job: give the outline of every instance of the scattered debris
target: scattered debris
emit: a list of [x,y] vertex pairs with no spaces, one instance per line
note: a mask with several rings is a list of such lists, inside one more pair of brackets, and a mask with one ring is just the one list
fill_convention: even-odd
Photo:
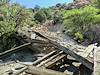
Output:
[[[96,45],[94,44],[87,46],[89,47],[75,46],[74,47],[70,44],[65,44],[68,42],[64,42],[65,40],[62,41],[61,39],[57,41],[54,40],[54,39],[47,36],[41,34],[41,33],[33,31],[36,37],[35,39],[30,39],[32,38],[24,35],[27,38],[23,38],[23,36],[18,34],[15,34],[16,39],[20,41],[23,45],[20,46],[13,49],[7,51],[0,54],[1,57],[0,58],[2,59],[4,58],[9,60],[8,58],[9,54],[11,54],[13,55],[9,57],[15,57],[13,58],[9,58],[11,59],[15,62],[3,65],[0,66],[1,73],[0,74],[5,75],[23,75],[27,74],[28,75],[36,74],[41,75],[48,75],[46,74],[53,75],[82,75],[81,71],[82,71],[80,66],[84,65],[86,69],[90,71],[90,72],[84,75],[88,75],[92,74],[93,68],[93,61],[90,60],[93,59],[93,57],[90,59],[90,53],[91,55],[92,56],[91,51],[92,53]],[[27,60],[21,61],[26,58],[23,57],[25,56],[27,57],[27,55],[24,55],[20,57],[21,58],[23,59],[18,60],[19,56],[17,57],[16,53],[21,53],[21,51],[24,52],[29,53],[26,51],[33,51],[31,52],[30,53],[31,57],[28,58],[30,58],[33,60],[29,61]],[[5,71],[4,68],[7,68]],[[18,58],[15,58],[16,57]],[[2,63],[2,60],[1,61]],[[53,70],[50,70],[51,69]]]

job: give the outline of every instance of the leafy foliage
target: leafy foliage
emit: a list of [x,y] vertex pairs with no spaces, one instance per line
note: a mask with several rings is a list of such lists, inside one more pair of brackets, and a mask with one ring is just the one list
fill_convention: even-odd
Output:
[[15,39],[11,37],[7,38],[6,37],[4,38],[0,38],[0,52],[2,52],[6,50],[8,50],[17,46],[18,46],[18,44]]
[[[12,4],[12,5],[7,2],[7,0],[3,1],[5,0],[2,0],[2,4],[1,2],[2,5],[0,7],[0,46],[1,50],[6,50],[4,47],[8,48],[7,49],[12,47],[13,44],[13,43],[12,42],[14,41],[10,42],[9,43],[12,43],[12,45],[8,44],[8,42],[9,41],[11,41],[11,39],[9,38],[12,33],[16,32],[17,29],[23,27],[24,26],[28,26],[26,25],[31,26],[35,24],[33,16],[33,14],[32,10],[27,9],[23,7],[18,4]],[[8,45],[10,47],[5,47]]]
[[45,22],[46,20],[46,16],[44,12],[40,10],[41,11],[36,12],[36,14],[34,16],[35,20],[36,20],[41,23]]
[[53,15],[53,18],[54,24],[61,23],[62,22],[62,18],[60,12],[61,11],[55,11]]
[[2,15],[3,21],[0,21],[0,27],[1,25],[0,30],[1,35],[3,35],[3,34],[16,31],[17,28],[20,27],[27,25],[29,25],[34,24],[33,19],[33,14],[31,10],[25,9],[26,8],[19,6],[21,5],[15,4],[11,5],[5,5],[0,7],[0,11],[3,16]]
[[[65,32],[70,35],[71,35],[77,39],[75,40],[81,41],[79,42],[83,41],[86,36],[85,35],[86,32],[89,31],[90,27],[95,25],[100,24],[100,9],[97,8],[100,8],[100,0],[96,0],[95,3],[96,7],[94,6],[85,6],[81,8],[77,9],[68,10],[62,9],[62,8],[66,7],[66,4],[64,4],[62,5],[58,3],[56,6],[57,8],[61,8],[61,9],[54,9],[53,7],[47,8],[40,8],[40,6],[36,5],[33,12],[33,9],[28,9],[19,5],[20,4],[9,4],[9,1],[11,0],[0,0],[0,53],[3,50],[9,49],[15,46],[16,46],[16,44],[15,40],[11,38],[11,34],[15,32],[20,28],[21,30],[21,27],[26,26],[30,26],[28,27],[35,25],[37,23],[45,23],[47,19],[48,20],[53,20],[54,24],[59,23],[61,23],[64,27],[66,31]],[[87,39],[93,39],[94,34],[92,35],[91,33],[91,36]]]
[[[63,18],[63,24],[66,30],[66,32],[74,36],[78,39],[83,39],[84,35],[85,32],[93,25],[99,24],[100,22],[100,13],[99,15],[100,10],[94,7],[90,6],[86,6],[86,7],[78,9],[69,10],[65,11],[62,12]],[[81,34],[82,37],[80,37]]]
[[10,0],[0,0],[0,5],[2,5],[6,4],[10,2]]
[[98,8],[100,8],[100,0],[94,0],[95,3]]
[[43,11],[45,13],[46,17],[46,19],[51,20],[52,18],[52,10],[48,8],[42,8],[41,11]]
[[83,34],[82,36],[81,32],[77,32],[76,31],[75,36],[78,41],[78,42],[82,42],[83,40]]

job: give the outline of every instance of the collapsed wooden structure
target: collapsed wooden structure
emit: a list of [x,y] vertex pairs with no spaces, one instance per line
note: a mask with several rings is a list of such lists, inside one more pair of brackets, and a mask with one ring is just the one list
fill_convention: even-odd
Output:
[[57,72],[49,69],[59,61],[62,62],[63,60],[61,59],[66,59],[67,55],[69,55],[74,58],[78,61],[84,65],[88,68],[92,70],[93,72],[93,61],[92,61],[86,57],[90,54],[91,50],[92,52],[95,46],[94,44],[90,46],[86,49],[89,49],[85,51],[84,50],[85,54],[83,57],[80,55],[65,47],[54,41],[43,35],[38,32],[36,32],[34,31],[35,34],[40,37],[46,40],[47,41],[35,39],[26,38],[28,39],[25,38],[25,40],[23,39],[22,41],[22,37],[16,34],[14,36],[16,39],[20,41],[23,45],[20,46],[10,50],[6,51],[2,53],[0,53],[0,58],[1,58],[12,52],[14,52],[20,50],[21,50],[26,47],[30,48],[32,50],[33,48],[37,48],[36,45],[37,47],[37,43],[41,44],[41,46],[45,46],[46,43],[46,47],[48,43],[49,44],[48,46],[56,48],[57,49],[50,52],[46,55],[39,59],[35,61],[30,65],[29,64],[25,64],[19,61],[18,63],[23,64],[26,66],[17,72],[12,74],[13,75],[18,75],[24,71],[31,74],[36,75],[69,75],[61,72]]

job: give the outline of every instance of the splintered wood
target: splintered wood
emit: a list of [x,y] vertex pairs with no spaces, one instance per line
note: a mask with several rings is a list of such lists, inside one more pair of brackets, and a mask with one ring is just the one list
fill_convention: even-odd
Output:
[[[38,75],[36,74],[41,75],[69,75],[62,72],[55,71],[48,69],[45,68],[49,68],[56,64],[56,62],[57,62],[66,57],[66,54],[63,54],[63,51],[57,52],[58,51],[53,51],[51,52],[39,59],[33,62],[32,65],[26,64],[22,62],[18,62],[20,61],[16,62],[23,65],[26,65],[28,67],[25,67],[22,69],[12,74],[14,75],[18,75],[23,72],[34,74],[35,74]],[[33,65],[34,65],[34,66],[33,67]],[[35,66],[36,66],[36,67],[35,68]],[[41,67],[43,68],[40,68]]]
[[[94,49],[95,48],[95,44],[90,45],[84,50],[81,51],[83,52],[74,52],[74,50],[72,50],[66,47],[59,42],[56,42],[46,36],[42,35],[41,33],[37,32],[34,31],[35,35],[36,35],[41,38],[45,40],[35,39],[31,39],[28,37],[23,40],[20,40],[23,38],[16,36],[18,35],[15,35],[20,42],[24,44],[20,46],[13,49],[7,51],[0,54],[0,56],[4,56],[9,53],[15,51],[13,52],[20,50],[25,47],[27,47],[34,51],[34,49],[38,49],[40,47],[46,46],[50,46],[50,48],[52,47],[55,49],[53,50],[52,50],[46,54],[46,55],[35,61],[30,64],[27,64],[23,62],[17,61],[16,62],[25,66],[24,68],[20,69],[20,70],[13,73],[12,75],[18,75],[24,72],[27,74],[28,73],[30,73],[32,75],[68,75],[66,72],[66,74],[62,72],[54,71],[55,70],[45,69],[47,68],[51,68],[59,62],[62,63],[63,59],[64,60],[66,61],[68,57],[69,54],[72,59],[73,57],[75,61],[78,61],[74,63],[71,63],[75,66],[76,65],[78,67],[82,64],[86,66],[88,68],[93,71],[93,62],[89,61],[91,60],[87,58]],[[99,63],[100,54],[99,56],[100,47],[98,50],[96,48],[95,53],[98,53],[96,54],[95,55],[95,59],[99,59],[94,61],[96,62],[95,63],[97,66],[95,66],[95,72],[98,72],[99,69],[98,69],[97,65],[98,67]],[[96,75],[100,75],[100,73],[98,74]]]
[[[83,55],[80,55],[65,47],[56,42],[53,41],[47,37],[38,32],[34,31],[36,34],[36,35],[40,36],[45,39],[46,39],[52,44],[59,50],[65,52],[67,54],[68,54],[74,58],[78,61],[80,62],[87,67],[92,70],[93,70],[93,63],[89,61],[90,60],[83,57],[81,56]],[[88,52],[85,56],[89,55],[90,53],[90,51],[92,51],[94,47],[93,45],[92,49],[88,49],[90,50],[86,52]],[[89,48],[90,48],[90,47],[89,46]]]
[[78,53],[79,55],[85,58],[89,56],[88,55],[92,52],[93,52],[93,51],[95,44],[91,44],[93,45],[89,45],[83,52]]

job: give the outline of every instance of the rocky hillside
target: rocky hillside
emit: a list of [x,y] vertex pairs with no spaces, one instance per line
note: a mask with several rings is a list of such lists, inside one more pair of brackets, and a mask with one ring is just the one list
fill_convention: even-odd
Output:
[[80,7],[87,5],[91,3],[91,0],[74,0],[74,2],[69,4],[65,7],[63,8],[68,10],[69,9],[81,8]]

